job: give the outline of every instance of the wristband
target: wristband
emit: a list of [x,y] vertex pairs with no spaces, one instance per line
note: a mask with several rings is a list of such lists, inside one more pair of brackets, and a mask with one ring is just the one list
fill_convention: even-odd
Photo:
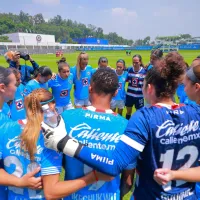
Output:
[[95,177],[96,182],[100,181],[99,180],[95,170],[93,170],[93,173]]

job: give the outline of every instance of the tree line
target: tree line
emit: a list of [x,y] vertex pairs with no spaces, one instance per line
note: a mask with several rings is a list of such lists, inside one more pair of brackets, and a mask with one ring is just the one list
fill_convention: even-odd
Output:
[[[115,32],[111,32],[105,35],[101,27],[97,27],[91,24],[87,25],[73,21],[70,19],[64,19],[59,15],[52,18],[45,22],[43,15],[40,13],[32,16],[27,13],[20,11],[19,15],[11,13],[0,13],[0,42],[11,42],[7,36],[2,36],[3,34],[17,32],[24,32],[31,33],[46,34],[55,35],[56,42],[61,42],[63,41],[69,43],[76,43],[72,38],[82,38],[93,37],[97,38],[108,39],[110,44],[135,46],[142,45],[153,45],[156,43],[151,40],[150,36],[148,36],[143,39],[139,39],[134,41],[126,39],[120,36]],[[189,34],[181,34],[177,36],[158,36],[154,39],[162,41],[169,41],[174,42],[178,40],[181,44],[181,40],[184,44],[184,39],[189,39],[193,37]]]
[[[111,32],[105,35],[101,27],[97,27],[91,24],[87,25],[73,21],[70,19],[64,19],[59,15],[52,18],[45,22],[43,15],[40,13],[32,16],[27,13],[20,11],[19,15],[11,13],[0,13],[0,35],[8,33],[19,32],[35,33],[42,34],[46,34],[55,35],[56,42],[60,42],[65,41],[68,43],[75,43],[72,38],[79,38],[92,37],[99,38],[108,39],[110,44],[115,44],[132,45],[134,40],[129,40],[124,38],[120,36],[115,32]],[[8,37],[4,36],[0,36],[0,42],[9,42]]]

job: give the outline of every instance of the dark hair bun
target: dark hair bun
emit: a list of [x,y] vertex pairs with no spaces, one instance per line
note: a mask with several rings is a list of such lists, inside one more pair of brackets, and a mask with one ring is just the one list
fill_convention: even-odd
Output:
[[64,57],[62,57],[59,61],[55,62],[58,64],[66,62],[66,58]]
[[179,76],[183,74],[186,69],[186,65],[184,60],[182,56],[177,52],[170,52],[165,56],[163,60],[156,62],[155,65],[158,69],[159,67],[160,75],[161,77],[165,79],[171,80],[175,80],[175,79],[179,78]]

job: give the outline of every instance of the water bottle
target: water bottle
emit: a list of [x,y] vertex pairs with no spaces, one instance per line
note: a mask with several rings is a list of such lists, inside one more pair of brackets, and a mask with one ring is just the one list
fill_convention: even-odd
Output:
[[58,115],[49,108],[48,104],[46,104],[42,106],[44,118],[44,122],[48,125],[53,128],[57,127],[58,123]]

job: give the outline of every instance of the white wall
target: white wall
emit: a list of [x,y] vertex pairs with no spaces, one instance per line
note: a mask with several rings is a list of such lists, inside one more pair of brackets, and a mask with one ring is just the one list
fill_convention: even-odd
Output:
[[[13,43],[20,43],[22,45],[48,45],[55,44],[55,36],[53,35],[36,34],[28,33],[12,33],[10,34],[6,34],[4,35],[8,36],[10,40],[12,40]],[[40,38],[41,40],[38,39]]]

